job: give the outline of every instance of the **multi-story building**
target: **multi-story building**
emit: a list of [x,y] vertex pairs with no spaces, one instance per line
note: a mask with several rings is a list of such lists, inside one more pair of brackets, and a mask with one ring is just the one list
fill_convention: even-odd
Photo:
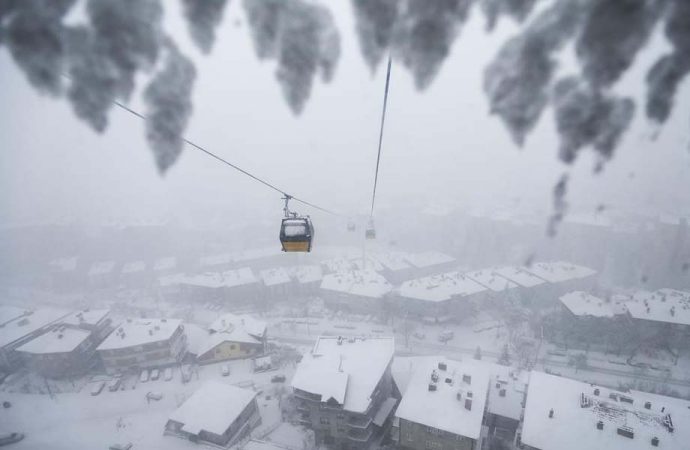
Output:
[[323,277],[323,273],[321,267],[318,265],[301,265],[290,269],[296,281],[297,287],[296,286],[297,292],[301,295],[307,295],[316,293],[319,288]]
[[239,316],[232,314],[224,314],[214,321],[209,328],[209,334],[196,350],[197,359],[200,363],[204,364],[233,359],[246,358],[258,356],[265,352],[267,337],[266,332],[267,328],[266,323],[248,316]]
[[590,449],[613,450],[686,449],[690,440],[690,402],[670,397],[633,391],[622,392],[554,375],[533,371],[530,376],[523,422],[517,441],[520,448],[531,450],[571,450]]
[[250,433],[256,427],[262,423],[254,391],[216,382],[207,382],[171,414],[165,426],[164,434],[174,436],[195,442],[208,443],[214,446],[228,448]]
[[291,382],[301,423],[315,431],[316,444],[324,444],[339,450],[365,449],[382,434],[391,421],[391,413],[397,402],[392,396],[391,364],[394,352],[394,339],[389,337],[363,337],[351,338],[324,336],[318,338],[311,352],[303,357]]
[[382,275],[371,269],[362,270],[354,269],[324,275],[320,287],[322,296],[326,305],[333,309],[368,314],[384,313],[385,299],[392,290],[392,286]]
[[175,319],[128,319],[122,323],[98,346],[97,350],[108,373],[115,373],[151,367],[162,367],[175,364],[181,361],[186,351],[186,338],[181,320]]
[[112,330],[111,320],[109,316],[109,309],[101,310],[87,310],[74,312],[55,323],[50,330],[27,342],[16,349],[23,359],[29,369],[46,377],[57,378],[81,374],[96,365],[95,350],[98,345]]
[[416,450],[479,450],[489,430],[483,426],[484,414],[488,399],[490,374],[488,369],[477,364],[463,364],[443,358],[426,358],[416,365],[412,372],[395,415],[398,420],[396,432],[400,448]]

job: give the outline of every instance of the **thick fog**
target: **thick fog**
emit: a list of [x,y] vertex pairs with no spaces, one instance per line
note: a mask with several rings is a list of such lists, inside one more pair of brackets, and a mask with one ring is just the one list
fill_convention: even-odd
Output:
[[[378,449],[444,450],[456,448],[567,450],[649,448],[660,438],[662,448],[681,449],[690,437],[690,155],[690,10],[684,0],[341,0],[138,0],[10,0],[0,3],[0,299],[0,437],[18,448],[190,449],[205,445],[245,450]],[[314,229],[306,244],[281,227],[285,193],[295,220],[309,216]],[[145,349],[149,339],[166,332],[164,357]],[[389,57],[391,61],[384,129],[380,130]],[[380,133],[382,138],[374,209],[372,195]],[[243,403],[246,409],[225,411],[222,405]]]

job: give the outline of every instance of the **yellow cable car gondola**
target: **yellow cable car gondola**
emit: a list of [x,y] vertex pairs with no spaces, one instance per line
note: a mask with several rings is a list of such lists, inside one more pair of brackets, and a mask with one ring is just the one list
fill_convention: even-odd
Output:
[[285,216],[281,221],[280,238],[283,252],[311,252],[312,242],[314,234],[314,228],[309,216],[300,216],[296,213],[288,211],[288,202],[291,197],[286,195],[284,208]]

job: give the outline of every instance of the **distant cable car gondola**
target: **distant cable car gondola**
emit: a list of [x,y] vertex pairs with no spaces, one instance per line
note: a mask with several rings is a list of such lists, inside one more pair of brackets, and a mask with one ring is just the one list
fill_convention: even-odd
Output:
[[282,251],[287,252],[311,252],[312,241],[314,234],[314,229],[309,216],[300,216],[296,213],[289,211],[288,202],[291,197],[286,195],[284,198],[285,202],[284,212],[285,216],[282,220],[280,232],[280,239],[282,247]]
[[368,239],[372,240],[376,238],[376,233],[373,220],[371,217],[367,224],[366,230],[365,231],[365,235],[366,239]]
[[354,222],[353,221],[349,221],[347,225],[347,231],[352,232],[353,232],[356,230],[356,226]]

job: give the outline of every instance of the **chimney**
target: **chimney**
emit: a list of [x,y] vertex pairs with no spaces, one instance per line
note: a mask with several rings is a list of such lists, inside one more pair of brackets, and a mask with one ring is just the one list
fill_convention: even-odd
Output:
[[464,407],[469,411],[471,411],[472,407],[472,399],[470,398],[466,398],[465,400]]
[[596,425],[596,428],[599,430],[603,430],[604,426],[604,425],[603,421],[599,420]]
[[600,392],[600,389],[599,388],[595,388],[593,393],[594,393],[595,396],[599,396]]
[[463,378],[462,378],[464,383],[471,384],[471,375],[463,374]]
[[554,410],[552,409],[550,409],[548,416],[549,418],[553,418],[554,416]]
[[433,392],[437,390],[437,388],[436,384],[432,383],[429,383],[428,387],[428,391]]
[[655,447],[658,447],[659,445],[659,440],[656,436],[651,439],[651,445]]
[[644,408],[649,410],[650,408],[651,410],[651,403],[650,401],[646,401],[644,405]]

